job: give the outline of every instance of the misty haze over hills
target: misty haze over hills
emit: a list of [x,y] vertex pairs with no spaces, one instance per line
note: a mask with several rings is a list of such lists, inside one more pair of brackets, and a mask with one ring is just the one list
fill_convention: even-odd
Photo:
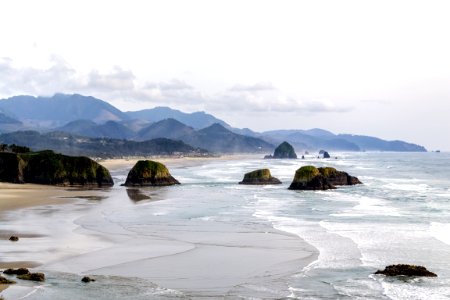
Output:
[[[248,129],[241,129],[233,128],[224,121],[204,112],[186,113],[166,107],[159,107],[131,112],[123,112],[106,102],[97,98],[76,94],[70,95],[56,94],[50,97],[17,96],[6,99],[0,100],[0,131],[9,135],[0,135],[0,142],[11,141],[14,135],[23,136],[23,134],[12,132],[22,130],[37,130],[43,133],[55,131],[62,132],[75,136],[82,136],[93,138],[138,141],[144,141],[162,138],[182,141],[184,144],[218,153],[260,152],[271,153],[276,145],[284,141],[288,141],[299,151],[324,149],[334,151],[426,151],[425,147],[401,141],[387,141],[374,137],[345,134],[336,134],[322,129],[298,130],[276,130],[259,133]],[[16,143],[34,147],[25,140],[18,139]]]

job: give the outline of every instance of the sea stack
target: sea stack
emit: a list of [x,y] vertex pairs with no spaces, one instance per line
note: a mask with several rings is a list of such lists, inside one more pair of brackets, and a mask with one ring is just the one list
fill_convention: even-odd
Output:
[[180,184],[176,179],[172,177],[168,170],[166,166],[161,163],[155,161],[147,160],[140,160],[133,167],[128,174],[126,181],[124,185],[127,186],[167,186],[176,184]]
[[238,184],[253,185],[258,185],[277,184],[281,184],[280,180],[274,177],[272,177],[269,169],[260,169],[245,174],[243,180]]
[[287,158],[291,159],[295,159],[298,157],[297,156],[294,149],[292,145],[285,141],[279,145],[275,150],[273,156],[267,156],[264,158],[282,159]]
[[0,182],[23,183],[30,183],[52,185],[77,186],[111,186],[114,184],[112,179],[108,170],[88,157],[78,157],[62,155],[46,149],[45,151],[22,153],[0,152]]
[[336,170],[337,169],[329,167],[321,168],[317,168],[313,166],[303,166],[296,171],[294,179],[289,188],[289,189],[294,190],[321,190],[334,189],[340,185],[349,185],[362,184],[357,177],[350,176],[348,173]]

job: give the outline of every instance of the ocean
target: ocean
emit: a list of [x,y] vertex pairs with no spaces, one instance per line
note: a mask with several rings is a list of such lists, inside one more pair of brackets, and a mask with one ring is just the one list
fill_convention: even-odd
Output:
[[[170,173],[183,184],[170,187],[130,189],[119,185],[125,181],[128,168],[111,170],[116,184],[113,188],[96,192],[96,198],[80,198],[63,205],[49,205],[5,212],[0,219],[2,229],[35,231],[41,235],[25,241],[18,252],[16,244],[7,244],[0,255],[1,261],[16,260],[44,262],[35,270],[45,272],[48,280],[42,284],[25,282],[1,292],[5,299],[229,299],[450,299],[450,153],[362,153],[331,153],[332,159],[319,159],[310,155],[304,160],[264,160],[258,157],[235,159],[212,160],[193,165],[169,164]],[[288,191],[296,169],[304,165],[331,166],[358,177],[364,184],[325,191]],[[438,278],[389,278],[373,274],[376,270],[399,263],[423,265],[436,274]],[[267,168],[284,184],[271,186],[245,186],[237,184],[245,173],[260,168]],[[302,260],[288,259],[305,241],[308,245],[303,250],[309,255]],[[97,278],[95,283],[84,284],[78,281],[83,273]],[[164,263],[158,262],[159,253],[164,253]],[[277,248],[276,238],[285,247]],[[261,258],[267,252],[267,260]]]

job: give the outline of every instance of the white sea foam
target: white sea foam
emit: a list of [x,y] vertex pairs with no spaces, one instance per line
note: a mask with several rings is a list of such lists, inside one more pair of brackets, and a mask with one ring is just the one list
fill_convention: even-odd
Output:
[[340,217],[353,216],[400,216],[402,215],[398,209],[394,207],[389,205],[388,201],[381,199],[362,196],[357,198],[358,200],[358,204],[352,208],[339,213],[329,214],[332,216]]
[[425,184],[410,184],[402,183],[404,184],[396,183],[389,183],[385,185],[382,187],[394,190],[408,191],[421,192],[425,192],[430,188],[429,185]]
[[430,225],[430,234],[435,238],[448,245],[450,245],[450,223],[444,223],[432,222]]

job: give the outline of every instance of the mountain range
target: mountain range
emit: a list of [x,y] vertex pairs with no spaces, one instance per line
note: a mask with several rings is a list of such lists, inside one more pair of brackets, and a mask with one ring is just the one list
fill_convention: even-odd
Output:
[[[299,151],[325,149],[331,151],[427,151],[424,147],[402,141],[386,141],[375,137],[345,134],[335,134],[329,131],[317,128],[308,130],[277,130],[262,132],[255,132],[247,128],[242,129],[234,128],[224,121],[204,112],[186,113],[166,107],[157,107],[150,109],[123,112],[106,102],[97,98],[75,94],[70,95],[62,94],[56,94],[50,97],[17,96],[6,99],[0,100],[0,132],[9,133],[14,131],[35,130],[47,135],[52,132],[63,132],[75,136],[82,136],[93,139],[105,139],[124,140],[140,142],[162,138],[180,141],[195,148],[201,148],[213,152],[223,153],[246,152],[253,153],[258,152],[271,153],[276,145],[284,141],[288,141]],[[16,133],[19,137],[24,134]]]

